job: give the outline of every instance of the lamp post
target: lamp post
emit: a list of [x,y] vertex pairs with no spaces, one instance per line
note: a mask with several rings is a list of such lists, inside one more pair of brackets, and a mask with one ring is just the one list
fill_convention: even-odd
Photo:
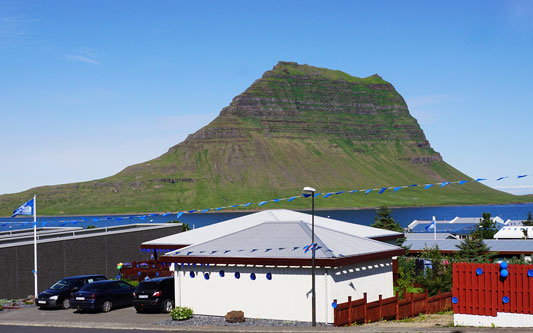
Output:
[[316,189],[309,187],[304,187],[303,192],[311,192],[312,204],[312,240],[311,244],[312,258],[312,326],[315,327],[316,325],[316,304],[315,281],[315,249],[314,242],[315,244],[314,221],[314,198]]

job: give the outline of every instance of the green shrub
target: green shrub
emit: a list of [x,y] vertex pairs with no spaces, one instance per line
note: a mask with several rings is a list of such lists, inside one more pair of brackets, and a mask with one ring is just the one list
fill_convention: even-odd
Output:
[[125,278],[121,278],[120,280],[125,282],[133,286],[133,287],[137,287],[140,283],[140,281],[136,280],[130,280]]
[[191,318],[193,314],[193,310],[191,308],[187,307],[182,307],[178,306],[171,310],[170,314],[172,319],[175,320],[186,320]]
[[0,311],[3,311],[3,306],[4,305],[0,304]]

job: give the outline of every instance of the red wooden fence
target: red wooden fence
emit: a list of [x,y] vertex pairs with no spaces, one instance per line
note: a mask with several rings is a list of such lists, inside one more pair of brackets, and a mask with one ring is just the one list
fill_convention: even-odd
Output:
[[[348,297],[348,302],[338,304],[334,311],[334,326],[339,326],[350,325],[353,323],[366,323],[379,320],[388,319],[393,319],[397,320],[409,317],[413,317],[421,313],[436,313],[451,308],[451,303],[452,293],[448,292],[431,297],[428,297],[427,292],[422,294],[403,293],[407,296],[401,300],[396,296],[384,299],[379,294],[379,299],[373,302],[367,303],[367,295],[365,292],[363,298],[358,300],[352,301],[351,297]],[[334,300],[335,304],[338,301]]]
[[173,274],[169,270],[168,263],[160,262],[156,260],[149,260],[145,261],[134,261],[130,263],[124,263],[123,267],[121,268],[120,272],[122,276],[130,280],[136,280],[140,281],[147,277],[151,278],[167,276],[171,276]]
[[453,263],[453,305],[454,313],[492,316],[496,316],[497,312],[503,312],[533,314],[533,275],[533,265],[508,265],[507,269],[508,273],[507,278],[500,275],[500,264]]

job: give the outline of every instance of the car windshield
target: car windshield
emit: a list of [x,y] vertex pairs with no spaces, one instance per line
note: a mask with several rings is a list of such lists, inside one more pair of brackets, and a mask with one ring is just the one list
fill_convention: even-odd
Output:
[[80,291],[99,292],[104,291],[108,289],[108,284],[95,283],[91,283],[84,286],[84,287],[80,289]]
[[153,290],[157,289],[158,285],[158,283],[156,282],[142,282],[138,285],[137,289],[140,291],[141,290]]
[[59,290],[68,289],[72,284],[72,280],[63,279],[58,281],[49,288],[49,289],[54,290]]

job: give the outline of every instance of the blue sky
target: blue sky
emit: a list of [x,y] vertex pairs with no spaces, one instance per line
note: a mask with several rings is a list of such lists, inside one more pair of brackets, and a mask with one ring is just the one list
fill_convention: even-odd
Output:
[[89,180],[109,176],[132,164],[142,162],[158,156],[210,121],[239,94],[280,60],[290,61],[341,70],[355,76],[364,77],[377,73],[392,84],[406,100],[413,116],[417,118],[432,145],[447,162],[472,177],[495,179],[501,176],[532,175],[519,180],[491,181],[488,185],[520,194],[533,193],[533,108],[531,101],[533,86],[533,1],[382,1],[213,1],[209,2],[147,1],[0,1],[0,193],[18,192],[35,186]]

